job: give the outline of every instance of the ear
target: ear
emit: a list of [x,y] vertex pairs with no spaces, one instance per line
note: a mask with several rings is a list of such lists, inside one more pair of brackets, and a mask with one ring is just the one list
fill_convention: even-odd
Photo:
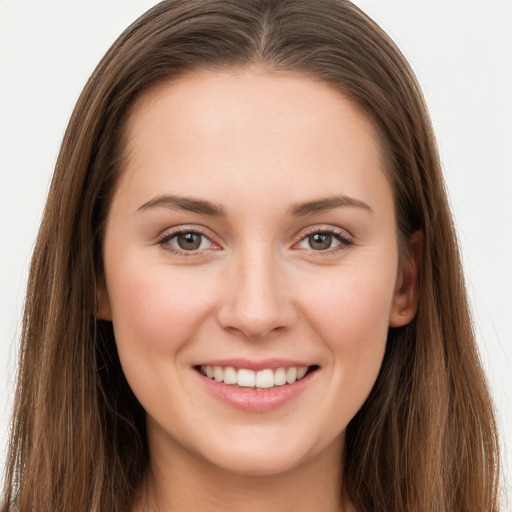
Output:
[[400,259],[400,266],[398,271],[393,301],[390,313],[389,323],[390,327],[401,327],[411,322],[417,312],[419,292],[419,280],[421,271],[423,252],[423,232],[417,231],[411,237],[408,243],[407,249]]
[[112,317],[110,300],[104,276],[99,276],[97,280],[97,309],[96,316],[97,320],[104,320],[111,321]]

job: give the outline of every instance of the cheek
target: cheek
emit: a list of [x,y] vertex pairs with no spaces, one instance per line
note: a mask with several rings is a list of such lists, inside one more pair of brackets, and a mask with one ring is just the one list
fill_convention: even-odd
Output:
[[376,286],[375,279],[366,279],[353,277],[353,279],[344,279],[342,284],[334,282],[324,289],[324,293],[311,295],[308,309],[310,322],[330,355],[330,360],[324,367],[328,373],[327,386],[325,391],[326,406],[318,408],[324,422],[330,425],[332,437],[344,429],[363,405],[375,383],[381,367],[387,340],[390,305],[392,294],[388,285]]
[[147,267],[143,270],[117,268],[112,274],[109,286],[113,320],[119,352],[123,352],[125,359],[143,353],[145,359],[152,356],[158,358],[165,354],[175,353],[192,339],[198,326],[202,324],[208,305],[207,294],[194,292],[199,283],[197,278],[187,280],[187,273],[172,273],[170,268],[155,265]]
[[335,347],[358,351],[363,349],[368,344],[378,343],[387,332],[389,324],[389,317],[393,296],[394,282],[388,279],[383,279],[370,273],[358,272],[354,271],[345,276],[330,280],[321,287],[319,282],[307,295],[307,305],[304,306],[311,321]]
[[354,268],[344,274],[340,272],[335,278],[326,281],[323,286],[316,286],[309,292],[307,302],[303,301],[303,311],[317,335],[326,347],[332,359],[333,385],[342,390],[345,396],[353,404],[350,408],[354,414],[361,405],[370,391],[379,372],[386,345],[389,323],[389,316],[393,297],[394,281],[385,273],[358,270]]
[[[130,386],[140,402],[148,413],[157,417],[162,413],[161,404],[166,403],[166,409],[171,417],[176,416],[179,405],[168,397],[173,397],[176,389],[183,389],[183,369],[187,364],[185,360],[186,349],[198,336],[210,309],[211,301],[206,293],[193,293],[204,280],[203,276],[197,275],[193,277],[184,272],[175,272],[172,267],[164,265],[130,265],[127,257],[124,262],[118,261],[108,276],[109,295],[112,307],[112,317],[117,348],[122,368]],[[193,408],[194,396],[187,396],[187,403]]]

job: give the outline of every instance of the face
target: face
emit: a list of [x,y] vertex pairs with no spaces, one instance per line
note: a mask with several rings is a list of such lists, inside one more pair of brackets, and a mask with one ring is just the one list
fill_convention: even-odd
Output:
[[389,326],[405,325],[414,313],[408,275],[400,267],[392,190],[384,171],[383,158],[373,125],[338,92],[322,84],[294,74],[270,74],[252,69],[219,73],[199,72],[157,87],[137,100],[126,126],[126,157],[108,216],[104,245],[105,288],[100,296],[101,314],[113,321],[119,356],[128,381],[147,414],[148,437],[153,456],[172,451],[202,463],[245,474],[273,474],[301,466],[316,457],[340,457],[346,426],[367,398],[381,366]]

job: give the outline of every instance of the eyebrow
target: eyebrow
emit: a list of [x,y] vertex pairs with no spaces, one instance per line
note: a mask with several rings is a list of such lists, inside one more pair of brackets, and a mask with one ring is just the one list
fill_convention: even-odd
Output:
[[[168,208],[176,210],[181,210],[218,217],[224,217],[226,214],[222,207],[205,200],[187,197],[168,195],[159,195],[140,206],[136,211],[138,213],[157,208]],[[342,207],[353,207],[362,209],[373,213],[371,207],[363,201],[343,195],[341,196],[328,197],[293,205],[289,208],[288,213],[293,216],[303,216],[335,209]]]
[[140,206],[136,211],[138,213],[157,208],[161,208],[163,207],[175,210],[184,210],[200,214],[204,214],[217,217],[225,216],[224,210],[219,206],[207,201],[199,199],[187,197],[168,195],[159,195]]
[[320,199],[297,204],[290,207],[289,214],[296,216],[304,216],[316,213],[318,213],[342,207],[350,207],[359,208],[372,213],[374,212],[368,204],[360,200],[343,195],[337,196],[322,198]]

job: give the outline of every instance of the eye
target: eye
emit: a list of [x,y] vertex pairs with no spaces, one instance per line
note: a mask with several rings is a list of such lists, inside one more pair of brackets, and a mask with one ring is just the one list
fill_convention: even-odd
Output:
[[318,230],[310,233],[302,239],[297,245],[298,248],[312,250],[316,252],[320,252],[341,249],[345,248],[353,244],[352,240],[340,233],[329,230]]
[[203,234],[197,231],[181,231],[168,234],[159,240],[159,244],[163,246],[167,249],[176,252],[193,252],[213,248],[214,246],[213,242]]
[[330,249],[334,246],[339,245],[339,240],[335,239],[332,234],[328,233],[316,233],[307,236],[299,245],[302,245],[303,243],[307,244],[309,248],[320,251]]

